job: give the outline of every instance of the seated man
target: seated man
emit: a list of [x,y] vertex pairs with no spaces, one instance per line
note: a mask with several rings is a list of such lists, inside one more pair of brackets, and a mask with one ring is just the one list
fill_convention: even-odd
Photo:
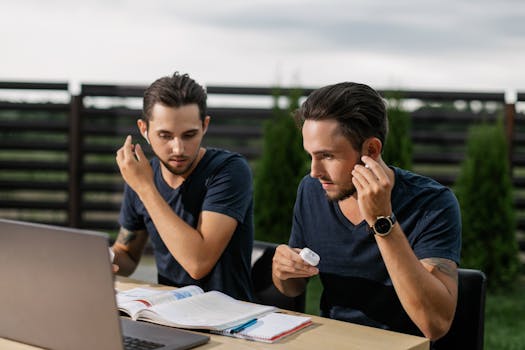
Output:
[[[457,268],[460,256],[461,224],[459,205],[451,190],[426,177],[385,164],[381,156],[387,134],[388,126],[385,103],[377,92],[365,85],[353,83],[341,83],[315,90],[296,113],[296,117],[302,125],[303,144],[311,159],[311,172],[300,184],[294,209],[293,225],[289,245],[279,245],[274,256],[272,274],[274,283],[279,290],[290,297],[304,292],[308,278],[319,273],[323,288],[321,303],[322,316],[390,330],[424,336],[432,340],[442,337],[451,326],[457,301]],[[298,253],[302,247],[308,247],[320,256],[318,268],[306,264]]]
[[176,286],[195,284],[206,290],[218,290],[238,299],[252,301],[250,267],[253,242],[253,204],[251,171],[245,159],[239,155],[224,150],[202,147],[201,142],[210,122],[210,116],[206,115],[206,91],[187,75],[175,74],[171,77],[164,77],[157,80],[144,92],[143,119],[138,119],[138,128],[153,150],[155,157],[149,162],[139,144],[132,144],[131,136],[127,137],[123,146],[118,150],[116,159],[122,175],[126,182],[120,216],[121,228],[113,248],[119,275],[130,275],[137,266],[149,235],[154,249],[159,283]]

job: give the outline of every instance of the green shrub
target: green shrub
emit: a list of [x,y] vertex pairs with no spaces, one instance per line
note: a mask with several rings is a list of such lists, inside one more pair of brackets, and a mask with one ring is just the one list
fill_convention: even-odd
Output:
[[411,121],[410,114],[401,107],[401,96],[398,94],[392,93],[387,96],[388,106],[387,110],[388,118],[389,130],[386,142],[383,149],[382,158],[387,164],[406,169],[412,169],[412,154]]
[[471,127],[468,134],[466,158],[462,165],[455,187],[455,191],[461,207],[463,227],[462,240],[462,267],[481,269],[487,275],[489,288],[496,289],[512,285],[519,273],[518,247],[515,233],[516,225],[512,183],[510,174],[506,140],[502,122],[495,125],[484,124]]
[[255,238],[259,240],[281,243],[287,243],[290,235],[293,211],[297,188],[300,181],[308,171],[307,158],[302,146],[302,139],[301,134],[292,117],[292,113],[298,106],[298,102],[301,95],[298,90],[287,96],[289,103],[287,108],[281,109],[278,104],[279,94],[274,94],[274,117],[265,122],[263,140],[263,153],[254,170],[254,202]]

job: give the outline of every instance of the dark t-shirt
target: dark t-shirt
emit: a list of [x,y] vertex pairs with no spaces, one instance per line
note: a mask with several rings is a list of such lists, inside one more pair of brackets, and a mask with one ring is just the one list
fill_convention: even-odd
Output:
[[[299,186],[294,212],[293,228],[289,243],[291,247],[303,248],[308,247],[320,255],[320,278],[324,288],[321,300],[321,312],[322,316],[380,328],[418,335],[422,334],[410,319],[402,307],[393,286],[374,238],[369,232],[366,220],[354,226],[343,214],[337,202],[333,202],[328,200],[322,187],[317,179],[306,176]],[[392,168],[395,173],[395,182],[391,198],[393,211],[406,236],[409,243],[418,259],[434,257],[449,259],[459,264],[461,240],[461,222],[459,206],[454,194],[447,188],[431,179],[397,168]]]
[[253,192],[251,171],[246,161],[241,155],[223,150],[208,148],[203,157],[186,180],[176,189],[171,188],[164,180],[161,174],[160,161],[154,157],[150,162],[153,168],[155,184],[160,193],[176,214],[192,227],[196,229],[201,211],[211,211],[229,216],[237,220],[237,227],[230,241],[215,266],[208,275],[199,280],[193,279],[174,258],[165,245],[139,197],[129,186],[125,186],[123,202],[120,213],[120,225],[130,231],[147,229],[153,246],[160,283],[182,286],[193,284],[200,286],[205,290],[218,290],[238,299],[250,301],[253,299],[250,268],[253,243]]

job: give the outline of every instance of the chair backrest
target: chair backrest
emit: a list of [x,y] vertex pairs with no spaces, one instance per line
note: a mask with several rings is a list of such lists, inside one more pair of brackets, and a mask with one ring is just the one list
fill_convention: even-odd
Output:
[[459,274],[458,285],[458,299],[455,316],[449,332],[442,338],[437,341],[433,344],[433,349],[437,350],[454,349],[459,349],[482,350],[484,339],[484,320],[486,289],[486,276],[482,271],[469,269],[458,269]]
[[281,293],[274,285],[272,279],[272,261],[277,245],[278,244],[267,242],[255,241],[252,256],[252,283],[253,283],[256,302],[261,304],[270,305],[283,309],[301,312],[305,312],[305,302],[306,292],[296,297],[289,297]]

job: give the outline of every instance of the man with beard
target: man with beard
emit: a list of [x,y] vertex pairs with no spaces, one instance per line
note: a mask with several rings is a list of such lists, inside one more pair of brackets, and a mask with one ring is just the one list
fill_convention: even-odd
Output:
[[118,273],[126,276],[132,274],[138,264],[149,235],[153,247],[158,273],[158,283],[180,287],[191,284],[199,285],[205,290],[218,290],[238,299],[252,301],[250,266],[253,238],[253,214],[252,175],[246,160],[240,155],[223,150],[202,147],[201,143],[211,120],[207,113],[205,89],[187,75],[174,74],[173,76],[160,78],[148,87],[144,94],[143,105],[143,118],[137,122],[140,132],[149,144],[155,155],[149,162],[139,144],[133,144],[131,136],[127,137],[123,146],[117,153],[116,160],[126,184],[119,219],[121,227],[116,241],[112,248],[115,254],[114,262],[118,267]]
[[[457,267],[459,263],[461,240],[461,220],[458,202],[451,190],[428,178],[384,163],[381,156],[387,135],[388,125],[385,104],[378,93],[366,85],[354,83],[340,83],[313,91],[294,116],[302,126],[303,146],[311,158],[311,172],[299,185],[294,211],[293,224],[289,245],[279,245],[273,259],[272,275],[274,283],[279,290],[290,297],[304,292],[309,277],[319,274],[323,289],[320,305],[322,316],[390,330],[424,336],[432,340],[442,337],[450,328],[457,301]],[[317,268],[305,262],[298,253],[306,246],[321,257]]]

